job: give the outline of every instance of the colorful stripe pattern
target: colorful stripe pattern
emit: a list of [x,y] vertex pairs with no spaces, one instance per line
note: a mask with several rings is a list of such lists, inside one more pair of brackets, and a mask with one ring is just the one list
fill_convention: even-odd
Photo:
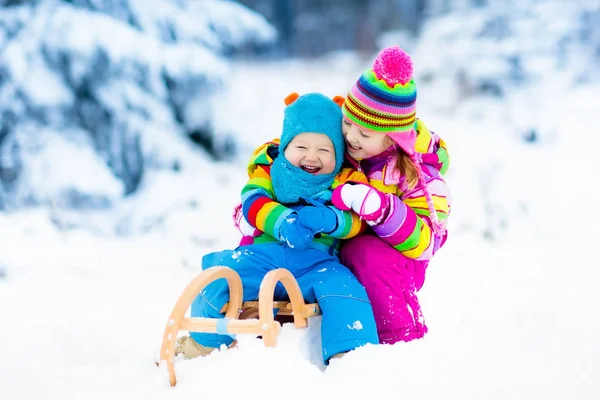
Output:
[[[254,238],[254,243],[263,243],[276,241],[281,223],[289,216],[305,205],[300,204],[287,207],[277,202],[274,195],[270,173],[270,165],[272,161],[268,154],[269,146],[279,146],[279,141],[277,139],[264,144],[255,150],[248,166],[249,180],[243,188],[241,193],[242,201],[242,212],[247,222],[263,233]],[[317,248],[332,254],[337,254],[340,244],[339,240],[354,237],[366,229],[366,224],[354,213],[339,210],[331,205],[332,190],[328,190],[320,193],[311,199],[325,205],[335,211],[337,216],[338,228],[330,234],[323,234],[318,238],[314,238],[312,247]]]
[[342,111],[345,117],[349,119],[362,128],[367,130],[385,133],[396,133],[409,132],[414,129],[414,125],[416,118],[416,98],[417,94],[415,82],[411,79],[405,83],[397,83],[390,87],[384,79],[379,79],[373,69],[368,69],[351,89],[343,106]]

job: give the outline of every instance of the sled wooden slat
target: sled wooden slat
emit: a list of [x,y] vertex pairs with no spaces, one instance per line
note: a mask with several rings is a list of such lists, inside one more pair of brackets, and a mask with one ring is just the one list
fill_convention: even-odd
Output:
[[[281,268],[268,272],[261,282],[258,301],[243,303],[249,306],[244,309],[242,304],[243,294],[243,286],[238,273],[228,267],[216,266],[203,271],[187,285],[177,301],[167,321],[163,336],[158,365],[166,363],[169,375],[169,381],[172,387],[176,385],[176,379],[174,365],[174,350],[179,331],[218,333],[245,333],[261,336],[265,346],[272,347],[276,346],[281,327],[279,323],[274,319],[273,308],[278,308],[286,315],[293,316],[294,325],[298,328],[307,327],[308,323],[307,318],[321,313],[317,304],[305,304],[302,293],[294,276],[286,269]],[[220,278],[225,278],[229,287],[229,302],[225,311],[225,318],[184,318],[185,314],[196,297],[210,283]],[[289,298],[290,302],[273,302],[275,287],[280,281],[283,285]],[[252,317],[258,319],[243,319]]]
[[[183,330],[193,332],[198,332],[217,333],[217,322],[222,320],[210,318],[185,318],[181,321],[180,330]],[[239,333],[244,334],[255,333],[259,327],[259,322],[256,320],[229,320],[227,324],[227,331],[232,334]]]
[[[273,309],[278,309],[277,315],[288,316],[293,316],[293,308],[291,303],[287,301],[273,301]],[[318,303],[308,303],[303,306],[303,317],[308,318],[316,316],[321,315],[320,307],[319,307]],[[253,315],[252,311],[258,311],[259,305],[259,301],[248,301],[243,303],[241,308],[244,312],[242,313],[245,315]],[[224,313],[228,310],[229,303],[226,303],[219,312]]]

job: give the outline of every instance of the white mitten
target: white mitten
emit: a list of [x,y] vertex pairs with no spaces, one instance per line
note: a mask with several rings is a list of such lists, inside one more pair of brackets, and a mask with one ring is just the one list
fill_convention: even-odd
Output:
[[375,221],[380,219],[383,214],[387,212],[389,202],[386,195],[373,187],[372,186],[360,183],[354,184],[347,183],[337,187],[334,191],[332,197],[332,202],[339,210],[349,210],[351,209],[363,219],[367,221]]

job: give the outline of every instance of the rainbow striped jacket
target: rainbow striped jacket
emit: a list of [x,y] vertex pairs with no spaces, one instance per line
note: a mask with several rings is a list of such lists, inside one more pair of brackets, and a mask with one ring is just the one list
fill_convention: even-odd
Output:
[[[250,234],[246,233],[244,244],[255,243],[266,243],[276,241],[277,233],[281,224],[288,216],[306,205],[302,204],[284,205],[278,202],[274,194],[270,173],[270,169],[273,159],[270,155],[270,149],[279,146],[279,139],[275,139],[258,147],[253,153],[248,165],[249,180],[242,190],[241,195],[242,200],[241,209],[245,221],[257,230]],[[338,255],[341,239],[352,238],[365,230],[367,226],[355,213],[348,211],[342,211],[334,207],[330,201],[333,187],[329,190],[323,191],[311,199],[331,208],[336,213],[338,225],[337,229],[329,234],[323,234],[314,239],[311,247],[320,249],[332,254]],[[354,176],[351,169],[339,173],[345,176]],[[336,178],[334,185],[339,185],[340,181]]]
[[[429,260],[444,243],[447,237],[447,233],[440,237],[433,234],[430,213],[424,192],[418,184],[410,190],[405,180],[395,169],[395,156],[385,162],[375,163],[369,159],[359,162],[347,158],[347,162],[354,166],[357,172],[353,172],[351,176],[338,176],[340,181],[357,181],[362,182],[366,179],[369,184],[382,192],[391,194],[391,209],[385,220],[371,227],[374,233],[390,244],[408,258],[420,260]],[[438,218],[445,226],[450,212],[452,199],[450,192],[442,176],[446,173],[449,166],[449,157],[446,143],[437,135],[429,130],[421,120],[417,120],[416,125],[417,136],[415,148],[422,161],[420,165],[425,177],[425,183],[431,195]]]

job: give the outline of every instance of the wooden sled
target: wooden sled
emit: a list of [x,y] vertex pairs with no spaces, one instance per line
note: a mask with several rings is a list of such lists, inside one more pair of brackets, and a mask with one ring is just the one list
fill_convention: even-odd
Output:
[[[160,363],[165,362],[169,373],[169,379],[171,386],[176,386],[176,379],[174,367],[174,352],[175,344],[179,331],[215,333],[226,334],[251,334],[262,337],[266,347],[275,347],[280,331],[280,324],[275,320],[273,309],[278,309],[278,316],[292,316],[294,324],[298,328],[307,327],[307,319],[320,314],[319,304],[305,304],[303,296],[296,280],[288,270],[282,268],[268,272],[261,283],[258,301],[251,301],[242,303],[243,295],[243,289],[240,276],[232,269],[222,266],[218,266],[203,271],[187,285],[177,301],[168,319],[164,333],[159,359]],[[193,301],[202,290],[213,281],[224,277],[229,285],[230,301],[220,310],[225,313],[225,318],[186,318],[185,314]],[[290,302],[280,301],[274,302],[274,293],[275,287],[279,281],[286,289]]]

